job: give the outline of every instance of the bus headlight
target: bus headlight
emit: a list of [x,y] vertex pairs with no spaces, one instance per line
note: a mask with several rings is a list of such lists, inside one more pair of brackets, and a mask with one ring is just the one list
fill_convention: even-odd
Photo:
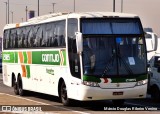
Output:
[[99,84],[96,82],[84,81],[83,80],[83,84],[87,86],[98,87],[99,87]]
[[136,86],[139,86],[147,84],[148,80],[146,79],[144,80],[138,81],[136,84]]

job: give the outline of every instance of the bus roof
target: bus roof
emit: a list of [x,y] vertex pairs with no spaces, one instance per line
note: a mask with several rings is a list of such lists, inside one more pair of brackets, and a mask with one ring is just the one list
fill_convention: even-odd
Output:
[[7,24],[4,28],[4,30],[7,29],[20,27],[25,26],[31,25],[38,24],[46,23],[58,20],[62,20],[68,18],[91,18],[106,17],[111,18],[116,17],[123,18],[121,17],[126,18],[137,18],[138,16],[134,14],[121,13],[115,12],[80,12],[78,13],[55,13],[41,16],[32,18],[30,19],[26,22],[11,24]]

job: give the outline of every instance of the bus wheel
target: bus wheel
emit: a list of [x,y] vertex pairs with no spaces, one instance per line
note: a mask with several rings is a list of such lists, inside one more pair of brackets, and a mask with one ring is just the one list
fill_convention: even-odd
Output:
[[152,98],[154,102],[159,102],[160,100],[160,89],[159,91],[158,87],[154,87],[156,88],[151,88],[153,89],[151,93],[151,98]]
[[65,106],[69,105],[70,101],[70,100],[67,96],[67,91],[66,86],[64,82],[62,82],[60,89],[60,98],[64,106],[65,104]]
[[20,96],[24,96],[24,93],[22,81],[21,77],[19,75],[17,83],[18,87],[18,91]]
[[17,95],[19,95],[18,85],[16,81],[16,79],[17,78],[13,77],[13,83],[12,81],[13,85],[14,93]]
[[121,99],[119,100],[112,100],[113,104],[113,105],[118,106],[123,106],[125,101],[126,100]]

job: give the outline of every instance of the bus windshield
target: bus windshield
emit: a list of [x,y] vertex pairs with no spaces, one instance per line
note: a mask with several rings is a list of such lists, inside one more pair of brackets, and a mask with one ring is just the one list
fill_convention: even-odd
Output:
[[127,75],[134,75],[146,73],[146,57],[145,55],[143,39],[139,37],[121,37],[116,38],[112,37],[102,37],[98,36],[100,37],[90,37],[84,38],[83,46],[83,62],[84,74],[89,75],[108,76]]
[[[120,75],[123,76],[131,76],[135,75],[144,74],[146,73],[146,63],[145,44],[144,37],[142,37],[142,33],[139,25],[138,22],[130,21],[132,22],[121,21],[120,24],[114,25],[116,26],[112,26],[112,21],[108,27],[109,28],[103,26],[108,26],[103,23],[109,23],[107,22],[101,22],[104,24],[100,24],[99,25],[100,21],[95,23],[90,21],[87,23],[86,19],[83,24],[83,22],[82,22],[83,44],[83,53],[82,57],[83,61],[83,71],[85,75],[104,77],[115,77]],[[117,20],[116,23],[120,23]],[[99,30],[102,29],[103,28],[103,30]]]

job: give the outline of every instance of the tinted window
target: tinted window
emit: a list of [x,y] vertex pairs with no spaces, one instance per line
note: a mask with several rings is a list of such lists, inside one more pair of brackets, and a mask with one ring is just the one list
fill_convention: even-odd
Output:
[[60,22],[55,23],[55,31],[54,31],[56,39],[57,39],[58,46],[65,46],[65,25],[64,21],[60,21]]
[[11,32],[9,39],[10,37],[10,44],[11,48],[17,48],[18,46],[18,42],[17,29],[12,29]]
[[80,61],[78,53],[77,55],[76,41],[75,36],[75,32],[79,31],[78,30],[78,20],[76,19],[68,19],[68,32],[67,30],[68,36],[68,43],[69,59],[69,63],[72,76],[79,78],[81,77],[80,72]]
[[9,40],[10,30],[5,30],[4,33],[3,39],[3,43],[4,49],[9,48],[9,43],[10,41]]
[[58,21],[56,22],[47,23],[45,24],[35,25],[24,27],[15,28],[10,30],[5,30],[4,33],[4,49],[11,48],[23,48],[46,47],[61,47],[66,45],[65,40],[65,21]]
[[141,25],[138,19],[124,19],[120,18],[116,19],[117,18],[113,19],[82,19],[82,33],[85,34],[142,34]]

